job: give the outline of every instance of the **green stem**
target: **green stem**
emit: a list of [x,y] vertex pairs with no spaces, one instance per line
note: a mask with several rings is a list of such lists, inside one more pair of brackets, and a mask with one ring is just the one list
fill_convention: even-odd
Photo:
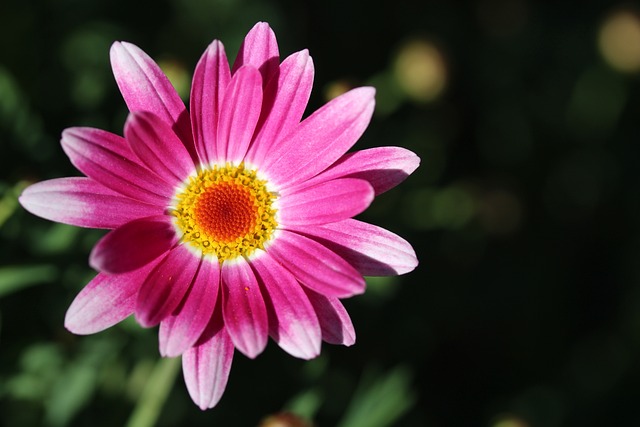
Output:
[[135,407],[125,427],[153,427],[161,413],[164,404],[174,383],[176,377],[180,366],[180,358],[162,358],[156,364]]

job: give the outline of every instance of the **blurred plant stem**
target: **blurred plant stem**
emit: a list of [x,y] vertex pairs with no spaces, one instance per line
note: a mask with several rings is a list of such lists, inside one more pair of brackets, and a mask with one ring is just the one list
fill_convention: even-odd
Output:
[[6,296],[30,286],[54,281],[59,275],[58,269],[55,266],[47,264],[41,264],[37,265],[13,266],[0,267],[0,299]]
[[134,410],[125,427],[150,427],[154,426],[160,414],[167,397],[173,385],[180,366],[180,358],[161,358],[156,364],[150,375]]
[[7,190],[5,194],[0,197],[0,228],[15,211],[18,207],[18,197],[19,195],[27,185],[25,182],[19,182],[11,188]]
[[348,407],[345,415],[338,427],[390,427],[416,403],[416,397],[410,386],[412,376],[408,369],[401,365],[386,373],[376,373],[371,370],[365,373],[361,382]]

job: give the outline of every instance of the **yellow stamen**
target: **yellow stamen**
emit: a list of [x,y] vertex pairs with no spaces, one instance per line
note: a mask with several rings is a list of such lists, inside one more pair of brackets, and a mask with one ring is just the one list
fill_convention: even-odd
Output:
[[196,177],[190,177],[184,188],[176,196],[177,202],[171,211],[178,229],[183,233],[182,240],[206,255],[215,255],[220,262],[238,257],[251,255],[257,248],[264,249],[264,244],[271,239],[277,226],[275,209],[272,205],[277,196],[266,189],[266,181],[257,178],[255,170],[245,169],[244,165],[235,166],[229,165],[220,167],[216,165],[208,169],[203,169]]

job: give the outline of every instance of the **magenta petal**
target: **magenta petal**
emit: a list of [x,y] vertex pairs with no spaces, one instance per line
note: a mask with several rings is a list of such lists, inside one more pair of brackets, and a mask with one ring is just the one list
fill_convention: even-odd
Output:
[[165,215],[149,217],[134,220],[106,234],[94,247],[90,256],[90,265],[96,270],[111,274],[120,274],[135,270],[155,259],[171,249],[179,241],[175,229],[169,217]]
[[304,289],[319,319],[322,332],[322,339],[331,344],[336,344],[350,346],[355,343],[355,330],[351,320],[346,310],[342,304],[337,298],[325,296],[317,293],[309,289]]
[[256,129],[256,134],[247,154],[247,161],[252,164],[260,165],[267,152],[272,149],[273,143],[292,131],[299,123],[306,108],[310,96],[314,74],[313,62],[306,49],[293,54],[284,60],[280,67],[280,72],[266,85],[261,116]]
[[352,217],[362,212],[370,205],[374,198],[373,190],[370,184],[366,181],[358,179],[346,178],[326,182],[288,194],[283,194],[279,200],[279,221],[284,228],[294,225],[300,225],[321,224],[339,221]]
[[277,41],[274,33],[267,22],[259,22],[251,29],[244,39],[234,63],[232,71],[234,73],[243,66],[249,65],[259,70],[262,76],[263,83],[266,84],[278,72],[279,60],[279,53]]
[[[123,137],[101,129],[86,127],[72,127],[64,130],[62,134],[62,145],[64,150],[65,142],[69,142],[74,146],[89,145],[85,150],[90,150],[92,146],[98,146],[117,155],[128,159],[139,164],[137,157],[131,149],[127,141]],[[69,141],[65,141],[68,137]]]
[[226,262],[222,264],[222,276],[223,314],[225,326],[236,348],[250,358],[254,358],[263,351],[266,346],[268,338],[268,320],[264,300],[255,276],[248,263],[240,257],[232,263]]
[[183,102],[166,76],[154,61],[143,51],[135,45],[125,42],[115,42],[111,48],[110,55],[113,72],[119,88],[128,107],[131,112],[142,111],[153,113],[172,129],[185,144],[190,155],[195,159],[196,154],[193,145],[189,115]]
[[310,359],[316,357],[320,352],[322,338],[319,322],[313,307],[302,288],[294,276],[266,253],[252,260],[252,265],[256,270],[258,278],[266,290],[265,300],[269,317],[269,333],[281,348],[293,356],[304,359]]
[[137,162],[137,158],[123,138],[101,130],[88,128],[70,128],[63,131],[61,143],[64,150],[76,168],[92,179],[121,194],[148,203],[167,207],[173,194],[173,188],[158,176]]
[[415,252],[410,244],[406,240],[395,234],[378,226],[351,219],[339,222],[309,227],[294,227],[297,232],[311,237],[339,255],[356,268],[364,276],[385,276],[405,274],[415,269],[418,263]]
[[65,318],[65,326],[70,332],[83,335],[99,332],[116,324],[123,320],[134,312],[138,290],[155,263],[152,263],[142,268],[129,273],[118,275],[108,275],[100,273],[84,287],[76,297],[67,311]]
[[221,163],[230,162],[240,163],[243,159],[250,143],[260,114],[262,103],[262,90],[260,73],[255,68],[248,66],[242,66],[233,76],[226,91],[220,115],[217,137],[217,154]]
[[194,345],[205,329],[212,317],[218,296],[220,280],[220,267],[217,260],[203,259],[188,292],[180,307],[172,314],[161,322],[159,333],[160,354],[164,356],[173,357],[181,354]]
[[361,87],[350,91],[330,101],[307,118],[291,133],[269,152],[261,166],[276,186],[280,188],[285,188],[291,184],[303,181],[323,171],[347,152],[360,137],[369,123],[375,104],[374,98],[375,90],[370,87]]
[[135,306],[136,295],[141,283],[129,280],[131,274],[110,276],[100,272],[92,281],[88,283],[76,297],[67,311],[65,318],[65,326],[70,332],[81,335],[97,333],[118,323],[133,313]]
[[303,183],[302,187],[333,179],[348,177],[367,180],[374,188],[376,196],[383,193],[396,186],[406,179],[420,165],[420,158],[412,152],[400,147],[378,147],[346,154],[332,166],[318,175]]
[[207,164],[215,162],[217,158],[216,147],[218,120],[224,94],[231,78],[228,61],[222,43],[217,40],[211,43],[200,59],[196,67],[192,84],[190,102],[191,118],[197,153],[202,163]]
[[197,345],[187,350],[182,357],[183,374],[188,391],[193,401],[203,410],[214,407],[219,401],[226,387],[234,353],[234,345],[225,328],[216,325],[211,332],[211,326],[207,328],[209,332],[205,332]]
[[40,182],[32,185],[25,189],[19,199],[20,203],[25,209],[33,214],[49,220],[82,227],[113,229],[118,227],[137,218],[162,214],[165,208],[147,204],[123,196],[88,178],[61,178]]
[[268,253],[272,256],[286,268],[304,285],[322,294],[342,298],[363,293],[365,289],[365,281],[361,274],[342,258],[324,246],[313,240],[298,234],[285,230],[281,230],[276,240],[267,249]]
[[145,112],[130,113],[125,126],[125,135],[132,149],[145,165],[168,182],[175,186],[184,181],[186,177],[196,170],[193,162],[181,140],[176,135],[166,124],[153,114]]
[[152,271],[142,285],[138,297],[135,315],[139,323],[144,327],[151,327],[158,324],[175,310],[182,300],[192,281],[201,259],[192,253],[183,245],[179,245],[169,252]]

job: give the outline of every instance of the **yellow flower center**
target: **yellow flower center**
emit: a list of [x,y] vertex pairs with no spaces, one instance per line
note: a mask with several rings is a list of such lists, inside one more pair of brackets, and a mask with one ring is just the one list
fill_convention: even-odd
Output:
[[266,181],[256,178],[256,170],[248,170],[241,164],[237,166],[227,165],[222,167],[216,166],[200,171],[196,177],[190,177],[185,187],[176,196],[177,202],[170,212],[175,218],[175,223],[183,235],[182,240],[201,251],[204,255],[215,255],[220,262],[242,256],[248,256],[257,248],[264,248],[264,244],[271,239],[277,226],[276,211],[272,205],[277,196],[266,189]]

